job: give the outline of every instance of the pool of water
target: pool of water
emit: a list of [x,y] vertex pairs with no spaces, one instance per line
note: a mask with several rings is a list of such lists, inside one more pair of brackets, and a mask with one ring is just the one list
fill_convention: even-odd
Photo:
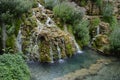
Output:
[[120,60],[116,60],[118,61],[115,61],[108,65],[103,67],[97,74],[98,75],[90,76],[83,80],[120,80]]
[[88,68],[91,64],[95,63],[97,59],[103,58],[103,57],[95,53],[94,51],[90,50],[85,50],[83,54],[77,54],[74,56],[68,59],[64,60],[64,61],[63,63],[55,62],[54,64],[46,63],[42,64],[44,63],[34,62],[28,62],[28,65],[31,71],[32,80],[53,80],[53,78],[56,78],[64,75],[70,72],[74,72],[76,70],[83,68]]

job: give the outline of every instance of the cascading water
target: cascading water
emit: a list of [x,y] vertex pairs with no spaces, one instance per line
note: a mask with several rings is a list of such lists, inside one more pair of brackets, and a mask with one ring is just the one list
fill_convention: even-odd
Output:
[[17,47],[19,52],[22,52],[22,36],[21,27],[20,27],[17,37],[17,42],[16,40]]
[[51,59],[51,63],[54,63],[53,56],[52,44],[50,41],[50,53]]
[[54,24],[53,20],[49,17],[47,17],[46,25],[50,27],[50,26],[54,25]]
[[6,25],[4,24],[2,24],[2,35],[3,45],[3,49],[7,48],[6,47],[6,36],[7,38],[6,29]]
[[46,16],[47,19],[45,24],[49,27],[53,26],[54,25],[54,21],[45,13],[44,5],[43,7],[40,3],[38,3],[38,7],[42,10],[42,13],[45,17]]
[[97,35],[101,34],[100,33],[100,27],[98,25],[97,30]]
[[43,26],[39,20],[37,18],[37,23],[38,27],[37,28],[38,32],[42,32],[41,31],[43,28]]
[[73,38],[73,39],[75,46],[77,50],[78,55],[79,54],[83,53],[83,51],[81,51],[79,46],[74,37]]
[[57,48],[59,60],[60,63],[64,62],[64,61],[61,56],[61,51],[59,46],[58,45],[57,43]]
[[[73,35],[71,38],[72,41],[73,39],[74,43],[74,44],[77,50],[78,55],[79,54],[83,53],[83,51],[81,51],[79,46],[74,37]],[[66,25],[64,25],[64,31],[68,33],[69,33]]]

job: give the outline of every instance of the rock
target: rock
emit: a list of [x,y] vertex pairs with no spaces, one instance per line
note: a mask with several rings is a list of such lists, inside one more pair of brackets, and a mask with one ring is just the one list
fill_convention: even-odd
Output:
[[110,30],[109,23],[104,22],[100,22],[99,27],[100,25],[100,33],[103,34],[109,34],[110,32]]
[[[44,9],[43,12],[41,8],[34,8],[33,11],[35,12],[30,19],[29,17],[28,20],[27,19],[25,23],[24,21],[24,26],[22,27],[24,27],[22,31],[24,37],[25,35],[26,39],[24,39],[24,42],[28,42],[23,44],[23,49],[24,53],[29,53],[29,55],[30,59],[35,60],[37,60],[41,62],[53,62],[55,60],[62,59],[67,57],[71,57],[75,53],[76,49],[74,42],[72,39],[73,36],[67,32],[62,31],[60,28],[58,28],[54,22],[54,20],[52,24],[46,24],[48,20],[52,18],[48,15],[50,14],[51,16],[52,12],[51,11]],[[34,20],[34,18],[37,25],[34,27],[32,27],[34,22],[33,22]]]
[[103,53],[107,54],[109,51],[109,40],[107,35],[102,35],[100,34],[96,36],[94,41],[93,42],[92,47],[93,45],[93,48]]

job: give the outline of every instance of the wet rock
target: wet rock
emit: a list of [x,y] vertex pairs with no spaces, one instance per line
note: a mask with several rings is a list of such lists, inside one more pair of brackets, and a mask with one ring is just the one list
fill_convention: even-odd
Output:
[[[22,27],[24,27],[22,31],[23,35],[23,36],[27,37],[24,40],[24,42],[28,42],[23,44],[23,49],[24,53],[28,53],[30,58],[30,59],[35,60],[37,60],[41,62],[53,62],[54,60],[63,59],[67,57],[71,57],[75,53],[76,49],[74,42],[72,38],[73,38],[73,36],[67,32],[62,31],[60,28],[58,28],[50,16],[52,13],[52,12],[46,9],[45,10],[43,6],[39,4],[40,7],[38,8],[34,8],[33,10],[33,14],[31,18],[30,17],[24,22],[24,26]],[[33,24],[34,18],[37,25],[33,25]]]
[[110,32],[110,28],[109,23],[104,22],[100,22],[99,27],[100,25],[100,33],[103,34],[109,34]]
[[109,52],[109,40],[107,35],[100,35],[102,34],[98,35],[94,38],[96,39],[94,40],[92,45],[94,49],[95,49],[103,53],[104,53],[108,54]]

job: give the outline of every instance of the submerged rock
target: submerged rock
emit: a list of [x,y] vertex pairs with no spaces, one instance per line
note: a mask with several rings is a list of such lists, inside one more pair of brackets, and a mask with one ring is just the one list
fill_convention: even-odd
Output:
[[110,64],[112,60],[108,59],[99,59],[99,61],[98,59],[96,63],[91,65],[88,69],[84,68],[83,69],[77,70],[74,72],[69,73],[61,77],[55,78],[53,79],[56,80],[83,80],[87,77],[92,75],[96,75],[98,73],[101,68],[103,68],[104,65],[106,65]]

